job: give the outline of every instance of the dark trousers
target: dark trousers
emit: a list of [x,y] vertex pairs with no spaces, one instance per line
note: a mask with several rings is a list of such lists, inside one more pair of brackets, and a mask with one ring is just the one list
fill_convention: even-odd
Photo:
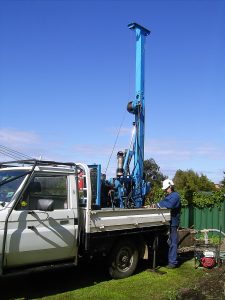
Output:
[[177,265],[177,254],[178,238],[178,234],[177,230],[178,228],[177,226],[174,226],[170,227],[170,235],[168,243],[169,245],[168,262],[171,265]]

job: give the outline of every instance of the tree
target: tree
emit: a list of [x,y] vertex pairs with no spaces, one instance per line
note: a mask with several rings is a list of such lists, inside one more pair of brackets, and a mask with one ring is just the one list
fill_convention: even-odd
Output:
[[149,204],[156,201],[157,200],[163,196],[163,192],[161,188],[162,182],[163,180],[167,178],[167,177],[162,174],[162,172],[160,172],[160,168],[153,158],[151,158],[144,161],[144,167],[145,179],[151,183],[151,189],[148,195],[147,195],[145,204]]
[[208,179],[207,176],[202,174],[200,175],[192,170],[183,171],[181,170],[177,170],[175,175],[174,177],[174,181],[176,188],[180,190],[189,189],[193,191],[193,192],[202,191],[213,191],[215,190],[215,186],[213,182]]
[[208,177],[202,174],[200,176],[199,174],[190,169],[190,170],[185,171],[179,170],[176,171],[176,173],[174,177],[174,181],[175,185],[178,190],[182,190],[184,192],[184,196],[188,203],[192,203],[194,193],[199,192],[210,192],[215,191],[215,187],[214,183],[207,178]]
[[[224,176],[223,180],[219,183],[224,186],[222,187],[225,187],[225,176]],[[223,172],[224,174],[225,174],[225,172]]]
[[198,186],[200,191],[213,191],[217,188],[215,188],[215,184],[211,181],[208,179],[206,175],[201,174],[201,176],[199,178],[198,182]]
[[160,168],[153,158],[151,158],[144,161],[144,172],[146,177],[146,181],[150,181],[152,185],[162,186],[161,185],[162,181],[167,178],[167,177],[162,174],[162,172],[160,172]]

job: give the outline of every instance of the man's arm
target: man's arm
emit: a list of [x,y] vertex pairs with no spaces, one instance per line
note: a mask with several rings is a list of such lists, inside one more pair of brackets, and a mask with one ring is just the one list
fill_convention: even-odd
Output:
[[175,207],[177,203],[177,197],[173,197],[175,196],[171,194],[167,196],[163,199],[157,203],[158,207],[160,208],[164,207],[170,209]]

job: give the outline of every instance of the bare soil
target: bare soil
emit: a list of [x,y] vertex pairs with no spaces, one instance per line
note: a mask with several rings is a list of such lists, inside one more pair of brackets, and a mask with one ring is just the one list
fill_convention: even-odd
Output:
[[181,289],[178,293],[177,300],[205,300],[212,299],[221,300],[225,299],[225,262],[224,262],[221,267],[217,267],[209,270],[210,269],[203,269],[203,272],[205,272],[205,274],[199,281],[194,288],[190,289],[191,288],[185,288]]

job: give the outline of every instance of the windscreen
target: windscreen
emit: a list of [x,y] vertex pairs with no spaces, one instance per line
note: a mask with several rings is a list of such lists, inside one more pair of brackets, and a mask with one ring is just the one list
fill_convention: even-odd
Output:
[[17,190],[24,179],[24,178],[27,173],[27,171],[17,170],[0,170],[0,202],[2,203],[6,202],[10,202],[13,196]]

